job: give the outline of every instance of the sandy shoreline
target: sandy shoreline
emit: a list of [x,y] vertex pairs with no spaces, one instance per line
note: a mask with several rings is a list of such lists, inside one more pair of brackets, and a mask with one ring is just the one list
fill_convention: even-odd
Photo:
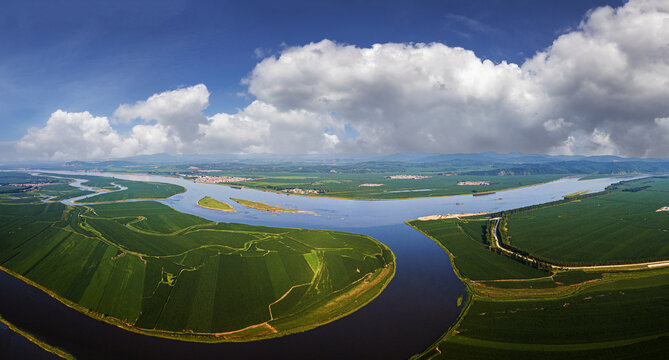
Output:
[[490,212],[481,212],[477,213],[463,213],[451,214],[435,215],[425,216],[417,218],[417,220],[422,221],[436,220],[457,218],[474,216],[485,215],[490,214]]
[[230,209],[226,209],[210,207],[202,205],[198,203],[197,205],[200,207],[208,209],[221,211],[234,212],[238,212],[231,206],[230,205]]

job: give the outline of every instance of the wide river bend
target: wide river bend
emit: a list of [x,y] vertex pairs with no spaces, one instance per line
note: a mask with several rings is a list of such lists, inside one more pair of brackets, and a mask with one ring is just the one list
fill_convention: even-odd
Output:
[[[130,180],[165,182],[184,186],[188,191],[160,201],[180,211],[216,221],[235,222],[256,225],[340,230],[369,235],[389,246],[397,256],[397,269],[395,277],[379,297],[366,306],[352,314],[334,322],[303,333],[248,343],[224,343],[212,344],[183,342],[136,334],[90,318],[66,306],[42,292],[0,271],[0,314],[13,324],[38,336],[51,345],[64,349],[79,359],[134,359],[159,358],[166,359],[277,358],[382,358],[405,359],[424,350],[441,336],[456,319],[460,311],[457,302],[458,297],[465,296],[464,286],[453,272],[447,254],[433,241],[406,225],[404,221],[433,214],[491,212],[559,200],[565,195],[582,191],[596,192],[621,179],[608,178],[580,181],[574,177],[543,184],[515,189],[484,196],[467,195],[446,197],[375,201],[351,200],[288,195],[249,189],[237,189],[220,185],[196,183],[182,179],[152,175],[136,175],[86,172],[85,175],[98,175]],[[287,208],[313,211],[319,215],[296,213],[266,213],[244,207],[232,201],[230,197],[259,201]],[[201,208],[195,203],[206,195],[232,205],[238,212],[226,212]],[[82,172],[57,172],[74,177]],[[79,197],[63,201],[69,205]]]

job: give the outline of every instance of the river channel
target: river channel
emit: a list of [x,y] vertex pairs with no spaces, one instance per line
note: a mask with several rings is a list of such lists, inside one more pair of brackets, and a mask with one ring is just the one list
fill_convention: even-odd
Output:
[[[130,180],[165,182],[184,186],[188,191],[160,201],[180,211],[216,221],[272,226],[339,230],[369,235],[389,246],[397,256],[397,268],[395,277],[377,299],[349,316],[309,331],[279,338],[246,343],[203,344],[163,339],[133,333],[90,318],[66,306],[42,292],[5,273],[0,271],[0,314],[13,324],[70,353],[79,359],[119,359],[160,358],[164,359],[281,358],[316,358],[323,359],[380,358],[405,359],[424,350],[441,336],[456,319],[460,311],[457,302],[458,297],[466,296],[464,286],[453,272],[447,254],[435,243],[403,222],[427,215],[453,213],[492,212],[558,200],[567,194],[583,191],[598,192],[610,184],[622,180],[609,178],[580,181],[573,177],[548,183],[478,196],[467,195],[446,197],[374,201],[336,199],[282,194],[249,189],[238,189],[220,185],[196,183],[182,179],[152,175],[136,175],[86,172],[85,175],[98,175]],[[299,213],[266,213],[244,207],[232,201],[230,197],[263,202],[280,207],[313,211],[318,215]],[[201,208],[195,203],[205,195],[233,205],[237,212],[225,212]],[[57,172],[76,178],[77,172]],[[79,197],[63,201],[69,205]]]

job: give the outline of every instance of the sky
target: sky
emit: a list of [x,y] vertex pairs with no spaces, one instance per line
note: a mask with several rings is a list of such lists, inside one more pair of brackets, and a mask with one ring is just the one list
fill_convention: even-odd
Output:
[[0,20],[0,153],[5,159],[74,160],[106,159],[156,153],[386,153],[409,152],[464,153],[489,151],[561,154],[612,155],[635,157],[669,157],[669,2],[662,0],[608,1],[604,0],[370,1],[89,1],[18,1],[3,5]]

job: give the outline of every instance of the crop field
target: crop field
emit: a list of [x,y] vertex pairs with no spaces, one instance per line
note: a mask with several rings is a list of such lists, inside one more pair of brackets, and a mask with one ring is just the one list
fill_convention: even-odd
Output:
[[[319,194],[307,194],[307,196],[322,196],[340,198],[381,200],[386,199],[396,199],[471,194],[508,189],[553,181],[563,176],[557,175],[518,175],[496,176],[462,175],[455,175],[432,172],[416,172],[410,174],[429,176],[421,179],[391,179],[387,177],[399,174],[397,173],[335,174],[314,173],[279,173],[255,174],[220,172],[222,173],[207,173],[207,175],[220,175],[246,177],[258,179],[234,183],[224,184],[281,192],[289,189],[318,190]],[[467,181],[476,182],[489,182],[490,185],[458,185],[458,183]],[[379,186],[368,186],[364,184],[382,184]]]
[[602,280],[578,285],[574,295],[568,296],[549,296],[531,301],[523,299],[520,292],[516,301],[498,301],[493,298],[475,297],[455,328],[419,358],[436,358],[481,359],[491,357],[502,359],[593,359],[664,358],[669,341],[669,330],[666,325],[669,321],[666,307],[669,300],[669,270],[657,270],[637,273],[605,273]]
[[202,207],[212,209],[224,211],[235,211],[235,209],[227,203],[224,203],[208,196],[205,196],[197,202],[198,205]]
[[79,206],[67,206],[60,203],[25,202],[7,197],[0,202],[0,267],[51,294],[66,303],[89,315],[127,329],[151,335],[205,342],[246,341],[278,336],[310,329],[351,313],[378,296],[392,278],[395,271],[395,256],[386,246],[367,236],[331,231],[274,228],[214,222],[179,212],[159,203],[150,201]]
[[519,212],[508,215],[507,227],[510,244],[538,258],[558,264],[567,265],[598,264],[614,264],[669,259],[669,212],[656,210],[669,205],[669,178],[648,178],[622,184],[607,194],[581,199],[553,206]]
[[478,301],[471,305],[470,311],[472,315],[465,318],[458,328],[458,336],[481,340],[508,343],[517,342],[521,339],[530,339],[539,344],[587,343],[606,342],[657,335],[668,333],[669,313],[663,311],[669,298],[669,273],[665,272],[653,277],[632,282],[619,281],[615,287],[610,284],[600,285],[585,289],[577,295],[561,299],[543,300],[530,302],[524,301],[497,302],[491,301]]
[[[442,337],[423,353],[415,355],[415,359],[485,359],[489,358],[510,359],[561,359],[660,358],[664,356],[669,345],[669,316],[666,310],[669,303],[669,268],[659,268],[633,271],[599,270],[574,270],[549,273],[537,270],[489,250],[485,242],[484,229],[477,229],[486,221],[455,219],[409,222],[409,224],[435,240],[451,255],[451,261],[458,275],[466,284],[469,295],[458,321]],[[508,270],[517,266],[537,272],[538,277],[522,279],[508,275]],[[625,184],[618,189],[638,188],[639,184]],[[558,208],[565,205],[558,205],[544,209]],[[636,194],[645,196],[640,189]],[[493,257],[504,259],[495,261]]]

